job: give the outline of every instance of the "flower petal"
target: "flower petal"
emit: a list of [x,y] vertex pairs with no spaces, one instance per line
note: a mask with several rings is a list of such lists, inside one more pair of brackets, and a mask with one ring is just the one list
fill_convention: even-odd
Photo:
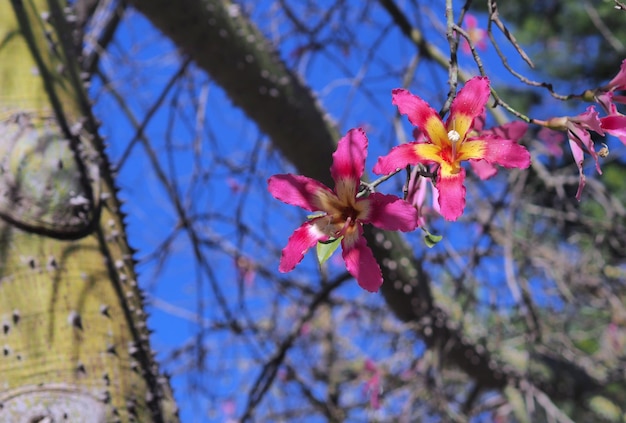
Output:
[[458,148],[456,159],[457,162],[474,159],[475,160],[482,159],[486,159],[488,148],[486,140],[480,139],[471,139],[463,142]]
[[486,124],[486,111],[484,108],[483,111],[480,115],[475,118],[472,127],[472,133],[480,133],[481,135],[488,132],[489,132],[496,128],[494,128],[487,130],[484,129],[484,128]]
[[[595,150],[594,143],[588,130],[582,123],[577,123],[571,119],[568,123],[568,137],[570,141],[570,145],[574,142],[582,148],[584,147],[592,157],[594,159],[596,166],[596,171],[600,174],[602,174],[599,161],[599,158]],[[601,135],[604,135],[602,128],[601,131]],[[598,124],[602,124],[598,119]]]
[[465,205],[465,194],[466,190],[463,184],[465,177],[465,170],[461,168],[460,172],[457,173],[443,176],[441,171],[437,180],[437,189],[439,193],[439,200],[440,212],[445,219],[452,221],[457,220],[458,217],[462,215]]
[[626,59],[624,59],[620,67],[620,71],[618,73],[608,84],[608,90],[621,90],[626,89]]
[[415,207],[419,209],[424,203],[426,197],[427,191],[427,187],[426,178],[420,176],[418,167],[415,167],[412,171],[410,177],[407,188],[406,187],[407,192],[406,201],[411,204]]
[[483,143],[484,147],[484,159],[493,164],[497,164],[509,168],[528,168],[530,164],[530,154],[525,147],[512,140],[492,137],[481,140],[476,140],[466,141],[463,147],[465,148],[468,144]]
[[612,98],[615,103],[626,104],[626,96],[622,95],[613,95]]
[[472,29],[477,27],[478,25],[477,19],[473,14],[467,13],[464,19],[464,23],[468,29]]
[[526,132],[528,127],[527,123],[520,121],[514,121],[508,123],[485,130],[481,132],[481,136],[493,135],[500,138],[512,140],[516,142],[522,138]]
[[438,153],[441,149],[435,145],[427,143],[417,143],[413,142],[394,147],[386,156],[379,157],[377,162],[372,171],[377,174],[389,174],[408,165],[413,165],[419,163],[440,162],[443,160]]
[[489,82],[488,78],[484,77],[474,77],[468,81],[462,89],[458,93],[451,105],[449,118],[446,123],[446,128],[458,132],[462,139],[465,137],[472,125],[475,118],[481,115],[490,95]]
[[576,139],[572,139],[571,136],[568,141],[576,164],[579,170],[579,184],[578,189],[576,195],[576,199],[580,202],[582,191],[586,182],[585,176],[583,172],[584,152],[580,141]]
[[494,176],[497,172],[496,167],[491,164],[487,161],[483,159],[477,160],[470,160],[470,164],[474,173],[476,173],[481,180],[486,180]]
[[561,145],[566,138],[562,132],[543,127],[537,134],[538,139],[544,143],[541,146],[545,151],[547,155],[559,158],[563,156],[563,149]]
[[613,92],[604,92],[596,95],[596,100],[601,106],[604,109],[606,113],[611,114],[617,111],[616,107],[614,103],[614,96]]
[[362,227],[359,225],[358,231],[354,231],[353,235],[349,237],[346,236],[342,241],[342,254],[348,271],[357,281],[362,288],[370,292],[377,292],[383,282],[382,273],[380,268],[374,257],[374,256],[365,239],[362,235],[363,231]]
[[600,135],[604,135],[602,128],[602,124],[599,117],[599,113],[596,111],[594,105],[587,107],[586,111],[574,117],[570,118],[570,121],[575,122],[573,123],[581,124],[583,129],[590,129],[596,132]]
[[614,136],[620,139],[622,143],[626,144],[626,116],[622,115],[612,115],[601,118],[602,127],[605,131]]
[[412,94],[408,91],[403,89],[394,89],[392,92],[392,103],[397,106],[400,113],[407,116],[410,122],[414,125],[422,129],[427,138],[434,144],[440,146],[449,143],[447,132],[438,113],[423,100],[419,97]]
[[268,190],[275,198],[288,204],[298,206],[310,211],[316,211],[325,210],[323,205],[329,202],[324,200],[330,197],[335,197],[335,194],[327,187],[318,181],[305,176],[288,174],[274,175],[268,179]]
[[367,152],[368,140],[363,130],[359,128],[355,129],[351,129],[338,143],[337,149],[333,155],[333,163],[330,170],[336,185],[335,190],[340,198],[356,196],[357,191],[360,184],[360,179],[364,172],[365,163]]
[[379,193],[371,193],[364,201],[369,201],[370,203],[368,216],[359,219],[365,223],[370,223],[379,228],[394,231],[399,230],[404,232],[416,230],[418,214],[416,208],[409,203],[394,195],[387,195]]
[[315,224],[316,221],[324,218],[318,218],[306,222],[296,229],[290,237],[286,246],[283,250],[279,266],[279,271],[284,273],[293,270],[297,264],[301,262],[306,252],[318,242],[328,240],[328,236],[319,230]]

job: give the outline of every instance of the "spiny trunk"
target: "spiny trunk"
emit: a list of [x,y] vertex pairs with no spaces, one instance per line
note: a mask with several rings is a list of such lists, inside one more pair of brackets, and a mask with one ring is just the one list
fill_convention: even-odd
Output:
[[90,422],[128,421],[174,422],[178,419],[168,380],[160,375],[150,348],[142,297],[134,270],[133,252],[127,243],[123,216],[109,166],[82,84],[70,37],[72,33],[59,0],[11,1],[13,10],[4,10],[0,16],[0,188],[0,321],[3,350],[0,356],[0,421],[27,422],[40,420]]

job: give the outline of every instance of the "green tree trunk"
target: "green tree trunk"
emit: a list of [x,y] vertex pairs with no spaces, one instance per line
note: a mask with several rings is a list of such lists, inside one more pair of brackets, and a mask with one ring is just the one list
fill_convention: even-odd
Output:
[[134,269],[133,251],[127,244],[123,215],[107,159],[80,77],[69,25],[61,0],[11,1],[12,9],[5,5],[0,16],[0,333],[2,349],[0,356],[0,416],[1,422],[62,421],[89,422],[178,422],[175,405],[167,379],[161,376],[149,345],[149,333],[141,294]]

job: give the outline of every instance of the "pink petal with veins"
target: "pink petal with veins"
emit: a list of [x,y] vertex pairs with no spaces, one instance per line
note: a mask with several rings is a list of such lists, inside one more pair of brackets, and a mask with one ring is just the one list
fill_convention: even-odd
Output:
[[494,176],[497,172],[497,168],[482,158],[481,160],[470,160],[470,164],[473,170],[481,180],[486,180]]
[[[584,147],[592,157],[594,160],[596,165],[596,169],[599,174],[603,174],[600,168],[599,159],[595,149],[594,143],[589,132],[583,125],[579,123],[575,123],[572,121],[568,126],[568,137],[572,146],[572,142],[576,143],[581,149]],[[601,135],[604,135],[604,131],[601,130]]]
[[485,144],[485,160],[493,164],[497,164],[504,167],[511,168],[517,168],[524,169],[529,167],[531,158],[529,151],[523,146],[516,143],[518,142],[507,139],[493,138],[488,138],[484,140]]
[[392,104],[396,105],[401,114],[406,115],[410,123],[420,128],[426,138],[436,145],[440,146],[444,143],[448,143],[447,132],[439,115],[428,103],[404,89],[394,89],[392,92]]
[[377,292],[383,282],[381,269],[375,259],[371,250],[367,245],[365,238],[362,236],[363,230],[359,225],[358,231],[355,231],[354,236],[349,238],[346,236],[342,241],[342,254],[348,271],[357,281],[362,288],[370,292]]
[[344,183],[348,180],[354,183],[355,190],[354,195],[356,194],[364,169],[367,152],[368,140],[363,130],[359,128],[355,129],[351,129],[338,143],[337,149],[333,155],[333,163],[331,167],[331,174],[336,184]]
[[461,169],[459,173],[443,178],[439,177],[437,181],[437,188],[439,192],[439,199],[440,213],[446,220],[453,221],[457,220],[462,214],[466,203],[465,198],[466,189],[463,185],[465,177],[465,170]]
[[318,218],[306,222],[296,229],[290,237],[286,246],[283,250],[279,266],[279,271],[284,273],[293,270],[297,264],[301,262],[306,252],[318,242],[328,240],[328,236],[319,231],[315,225],[315,222],[322,218]]
[[[466,134],[475,119],[483,114],[485,106],[490,96],[489,79],[485,77],[474,77],[468,81],[462,89],[458,93],[451,105],[450,110],[450,114],[446,126],[449,129],[455,129],[462,137]],[[458,115],[463,118],[463,121],[468,120],[470,126],[459,128],[450,128],[450,123],[456,120]]]
[[622,115],[612,115],[601,118],[602,127],[605,131],[614,136],[618,138],[622,143],[626,144],[626,116]]
[[328,195],[332,196],[336,195],[330,189],[320,182],[305,176],[288,174],[273,175],[268,180],[268,190],[275,198],[288,204],[298,206],[310,211],[320,211],[317,199],[321,195]]
[[378,160],[373,169],[374,174],[389,174],[399,169],[405,168],[408,165],[414,164],[425,161],[425,159],[419,155],[414,147],[415,143],[409,143],[394,147],[386,156],[379,157]]
[[520,140],[523,137],[527,130],[528,126],[525,122],[519,121],[515,121],[502,125],[498,126],[482,131],[481,136],[488,135],[493,135],[500,138],[512,140],[516,142]]
[[584,152],[580,143],[570,138],[568,141],[576,164],[579,170],[579,184],[578,189],[576,195],[577,200],[580,201],[582,191],[585,185],[586,180],[585,176],[583,172]]
[[393,195],[387,195],[379,193],[371,193],[367,199],[370,203],[370,213],[366,218],[362,219],[364,223],[370,223],[379,228],[394,231],[399,230],[405,232],[416,230],[418,214],[416,209],[409,203]]

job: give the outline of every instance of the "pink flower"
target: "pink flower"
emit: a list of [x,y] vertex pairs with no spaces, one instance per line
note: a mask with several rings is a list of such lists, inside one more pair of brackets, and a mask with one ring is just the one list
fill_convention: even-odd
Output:
[[238,193],[243,191],[244,190],[244,186],[238,182],[235,178],[229,177],[226,182],[229,187],[233,193]]
[[239,256],[235,258],[234,262],[239,278],[244,281],[245,286],[249,287],[252,286],[256,275],[256,267],[253,261],[243,256]]
[[542,126],[537,135],[538,139],[544,143],[540,146],[545,150],[545,153],[549,156],[560,158],[563,154],[563,150],[561,146],[565,138],[562,132],[556,131]]
[[236,407],[235,401],[231,399],[228,399],[223,402],[221,406],[223,415],[224,415],[225,419],[225,423],[234,423],[238,420],[235,419]]
[[[487,34],[485,30],[478,27],[478,23],[476,17],[473,15],[468,13],[465,17],[464,22],[465,29],[470,39],[474,46],[483,51],[487,48],[486,39]],[[464,37],[461,42],[461,46],[462,50],[465,54],[471,54],[471,50],[469,44]]]
[[370,223],[382,229],[390,230],[411,231],[417,227],[417,210],[409,204],[396,196],[377,193],[359,195],[360,179],[363,175],[368,141],[362,129],[352,129],[339,141],[337,149],[333,156],[333,163],[330,170],[336,187],[332,190],[316,180],[303,176],[287,174],[272,176],[268,181],[269,192],[277,199],[289,204],[298,206],[310,211],[322,212],[322,214],[311,218],[294,231],[282,253],[279,271],[284,272],[291,271],[303,258],[306,251],[320,241],[326,241],[343,237],[341,241],[342,253],[347,269],[355,278],[361,287],[370,292],[376,292],[383,282],[381,270],[363,236],[363,223]]
[[438,163],[436,186],[439,193],[439,202],[441,214],[448,220],[456,220],[463,212],[465,205],[465,188],[463,184],[465,177],[465,171],[461,165],[462,161],[483,159],[490,163],[507,167],[526,168],[530,165],[530,153],[515,141],[496,133],[472,135],[471,131],[473,127],[475,118],[481,116],[490,94],[489,81],[486,77],[473,77],[459,92],[451,106],[450,114],[445,124],[435,110],[420,98],[403,89],[393,89],[393,104],[397,105],[400,113],[406,115],[412,124],[421,128],[427,139],[425,143],[412,142],[395,147],[387,156],[380,157],[374,168],[376,174],[388,174],[400,168],[419,163]]
[[589,131],[594,131],[600,135],[604,135],[602,123],[594,106],[589,106],[586,111],[575,117],[565,117],[553,118],[548,121],[548,126],[553,129],[558,129],[567,130],[569,144],[576,164],[579,170],[580,179],[576,197],[579,201],[585,184],[586,179],[583,172],[584,152],[587,151],[595,161],[597,173],[602,174],[600,167],[598,155],[595,150],[594,144]]
[[381,376],[381,372],[372,360],[368,358],[364,364],[364,369],[368,377],[364,388],[365,392],[369,395],[370,402],[370,406],[374,409],[380,409]]

